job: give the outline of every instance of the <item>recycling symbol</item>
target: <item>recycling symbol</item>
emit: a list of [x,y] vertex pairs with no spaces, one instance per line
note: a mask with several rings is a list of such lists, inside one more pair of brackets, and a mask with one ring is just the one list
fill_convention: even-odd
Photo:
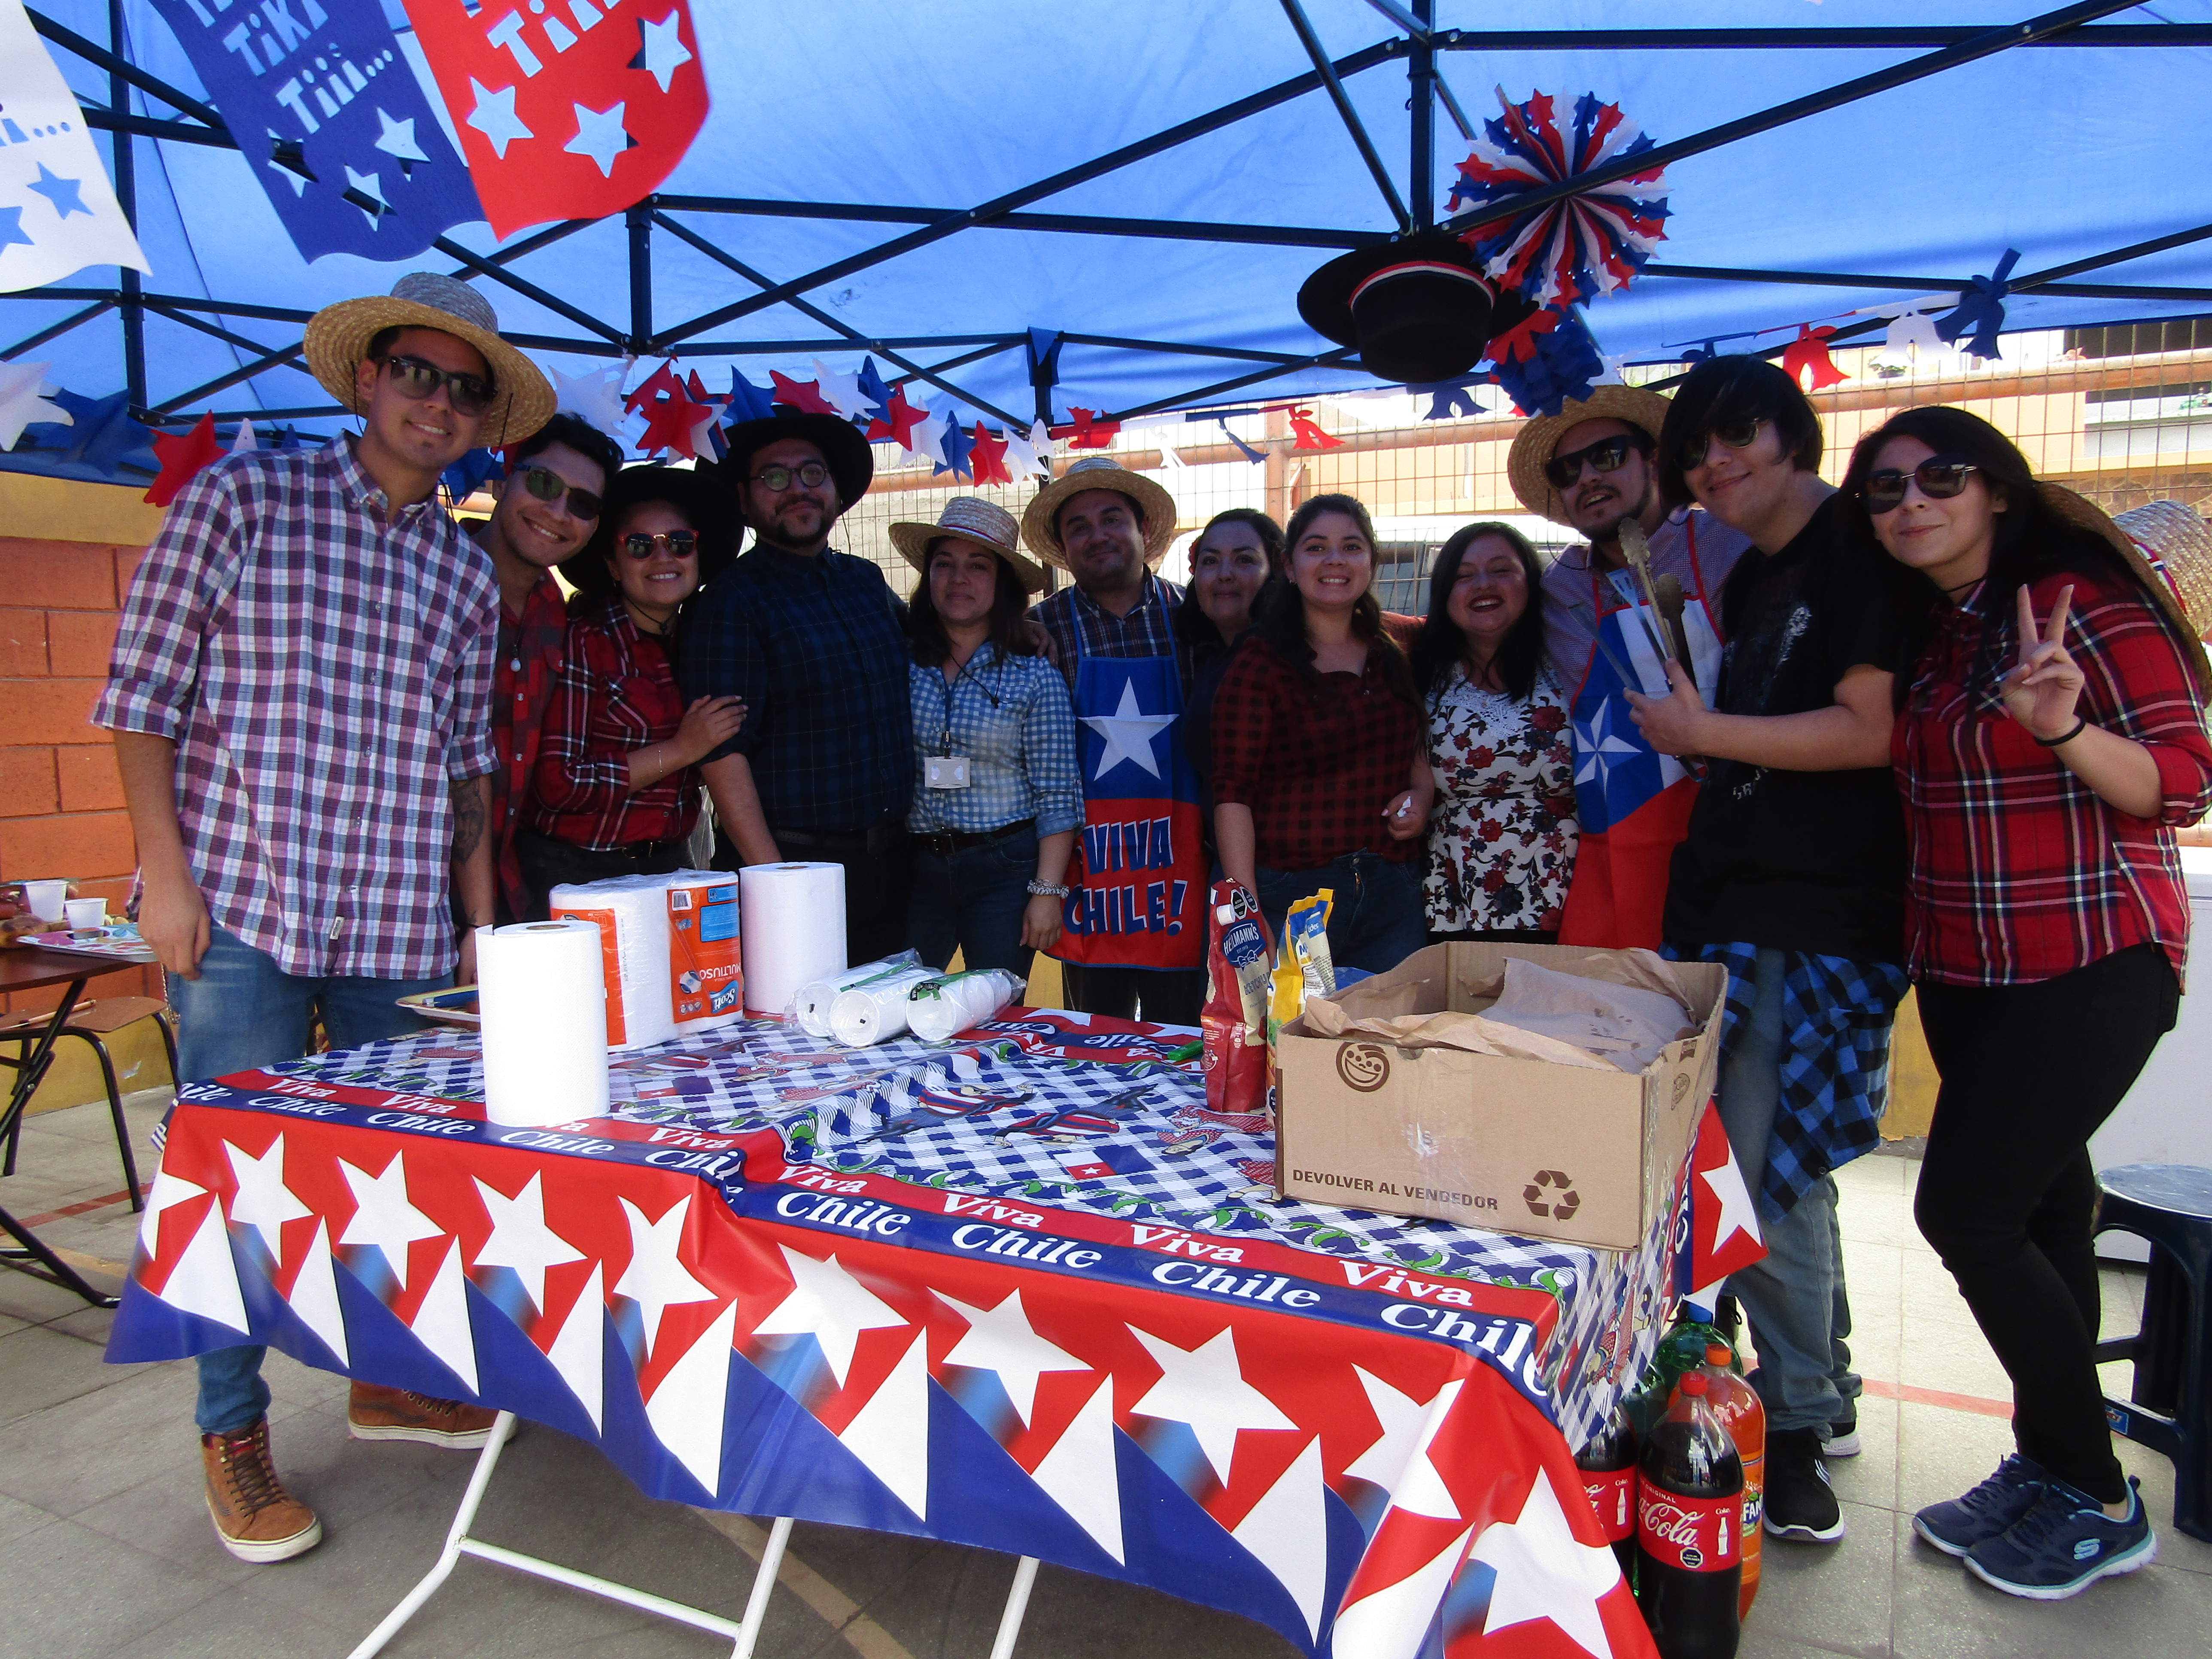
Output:
[[[1579,1208],[1579,1198],[1571,1183],[1571,1177],[1562,1170],[1538,1170],[1524,1188],[1524,1199],[1532,1214],[1564,1222],[1571,1218]],[[1556,1191],[1556,1197],[1548,1196]]]

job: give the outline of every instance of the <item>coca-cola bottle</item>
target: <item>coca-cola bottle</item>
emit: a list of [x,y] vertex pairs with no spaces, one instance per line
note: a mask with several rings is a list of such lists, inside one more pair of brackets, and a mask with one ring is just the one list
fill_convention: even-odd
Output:
[[1735,1370],[1735,1356],[1732,1350],[1717,1343],[1708,1348],[1707,1363],[1700,1373],[1707,1382],[1706,1403],[1729,1433],[1743,1466],[1744,1484],[1741,1527],[1742,1583],[1739,1603],[1739,1615],[1747,1616],[1756,1595],[1760,1572],[1765,1420],[1762,1401],[1749,1383]]
[[1583,1473],[1584,1488],[1605,1535],[1611,1543],[1626,1581],[1633,1588],[1636,1556],[1638,1464],[1636,1436],[1624,1410],[1617,1404],[1608,1419],[1577,1456],[1577,1466]]
[[1708,1382],[1701,1371],[1683,1376],[1666,1415],[1645,1437],[1640,1462],[1638,1601],[1662,1659],[1733,1659],[1740,1637],[1743,1474],[1741,1462],[1727,1431],[1707,1404]]

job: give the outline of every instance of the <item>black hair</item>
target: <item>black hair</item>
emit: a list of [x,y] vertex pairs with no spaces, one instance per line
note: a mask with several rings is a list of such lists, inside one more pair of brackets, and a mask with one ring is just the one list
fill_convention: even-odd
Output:
[[[373,335],[363,354],[363,361],[381,362],[389,355],[402,333],[414,328],[446,332],[429,324],[407,324],[384,328]],[[478,355],[484,363],[483,378],[488,387],[496,392],[497,384],[495,371],[488,356],[479,350]]]
[[[925,667],[941,667],[951,656],[951,642],[930,589],[929,568],[935,556],[948,541],[962,538],[948,535],[933,538],[926,546],[921,561],[921,577],[908,605],[908,629],[915,663]],[[1026,627],[1029,596],[1010,561],[1002,556],[994,556],[996,569],[988,637],[1000,657],[1037,654]]]
[[1693,499],[1686,480],[1682,457],[1695,441],[1709,441],[1717,427],[1755,418],[1773,423],[1782,448],[1798,471],[1818,472],[1825,444],[1819,417],[1794,377],[1763,358],[1732,356],[1711,358],[1698,364],[1686,376],[1672,398],[1658,439],[1657,471],[1662,495],[1670,507],[1689,504]]
[[[1216,527],[1231,523],[1249,526],[1261,543],[1269,571],[1253,602],[1252,616],[1257,617],[1263,604],[1271,600],[1274,590],[1287,580],[1288,562],[1284,529],[1272,516],[1256,508],[1236,507],[1219,512],[1210,520],[1190,545],[1194,579],[1196,549]],[[1188,594],[1176,611],[1170,628],[1178,641],[1186,646],[1204,645],[1218,632],[1194,596]]]
[[[1370,583],[1352,608],[1351,629],[1352,635],[1365,643],[1389,691],[1409,702],[1418,702],[1404,654],[1383,625],[1381,608],[1373,591],[1373,576],[1379,574],[1379,551],[1368,509],[1358,499],[1344,494],[1324,494],[1310,499],[1295,511],[1285,534],[1287,556],[1294,560],[1297,545],[1315,519],[1331,513],[1352,518],[1370,548]],[[1262,606],[1255,605],[1260,636],[1318,692],[1322,684],[1313,665],[1315,653],[1306,635],[1304,597],[1293,580],[1285,580]]]
[[622,450],[614,440],[571,411],[558,411],[529,437],[509,449],[507,471],[509,477],[520,469],[522,463],[557,444],[601,466],[603,476],[602,495],[623,468]]
[[1468,653],[1465,633],[1449,614],[1451,592],[1469,548],[1487,537],[1506,541],[1517,556],[1526,580],[1527,606],[1498,645],[1493,665],[1506,693],[1517,702],[1526,701],[1534,687],[1544,651],[1542,565],[1536,548],[1522,532],[1500,521],[1483,521],[1463,526],[1447,540],[1438,554],[1431,575],[1427,612],[1410,653],[1412,681],[1425,698],[1437,690]]

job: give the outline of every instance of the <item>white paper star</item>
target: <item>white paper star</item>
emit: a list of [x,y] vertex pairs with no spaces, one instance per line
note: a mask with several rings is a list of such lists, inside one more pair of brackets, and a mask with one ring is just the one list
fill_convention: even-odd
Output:
[[941,414],[923,410],[925,418],[911,428],[908,453],[940,465],[946,464],[942,441],[951,426],[948,419]]
[[794,1290],[755,1329],[755,1335],[815,1335],[840,1389],[844,1386],[860,1333],[869,1330],[900,1327],[910,1323],[842,1267],[834,1255],[823,1262],[780,1244]]
[[1093,1368],[1036,1334],[1022,1305],[1019,1290],[1015,1290],[994,1310],[974,1308],[938,1291],[937,1296],[969,1322],[969,1329],[945,1357],[946,1363],[994,1371],[1024,1427],[1030,1425],[1039,1375],[1045,1372],[1089,1371]]
[[1722,1207],[1715,1228],[1713,1252],[1717,1256],[1735,1233],[1744,1233],[1755,1242],[1761,1240],[1755,1207],[1732,1146],[1727,1162],[1720,1167],[1701,1172],[1700,1179]]
[[1601,702],[1597,713],[1586,727],[1577,722],[1573,727],[1575,750],[1579,759],[1574,781],[1581,783],[1595,781],[1601,793],[1605,789],[1616,757],[1632,757],[1641,752],[1638,745],[1613,734],[1607,727],[1612,702],[1609,697]]
[[430,159],[419,147],[414,135],[415,119],[396,120],[380,106],[375,111],[380,125],[380,131],[374,147],[404,162],[428,162]]
[[1540,1469],[1516,1522],[1492,1522],[1480,1535],[1469,1556],[1491,1566],[1496,1575],[1484,1628],[1486,1637],[1504,1627],[1546,1618],[1595,1659],[1613,1659],[1598,1601],[1621,1581],[1618,1562],[1608,1545],[1584,1545],[1574,1537],[1547,1471]]
[[344,168],[349,184],[352,190],[369,198],[378,204],[377,209],[361,207],[372,229],[379,228],[381,210],[388,205],[381,191],[380,174],[373,173],[362,173],[348,163]]
[[1011,424],[1006,428],[1005,460],[1011,474],[1018,479],[1048,470],[1047,464],[1042,459],[1029,434]]
[[75,419],[67,410],[41,396],[50,362],[24,363],[0,362],[0,451],[14,447],[26,425],[40,422],[73,426]]
[[342,1159],[337,1165],[358,1206],[339,1237],[340,1245],[373,1244],[381,1251],[402,1288],[407,1285],[409,1247],[416,1241],[442,1237],[445,1231],[411,1204],[407,1188],[403,1152],[396,1152],[384,1171],[374,1177]]
[[625,418],[623,405],[623,384],[630,365],[628,359],[571,376],[557,369],[551,370],[556,390],[556,408],[572,411],[600,431],[612,434]]
[[239,1187],[229,1210],[232,1224],[254,1226],[272,1260],[282,1261],[281,1227],[284,1222],[309,1216],[313,1212],[290,1191],[283,1180],[283,1135],[280,1133],[266,1153],[257,1158],[226,1140],[223,1146]]
[[1152,716],[1143,714],[1131,680],[1126,680],[1114,715],[1083,717],[1083,722],[1104,739],[1105,748],[1092,781],[1101,780],[1113,769],[1124,762],[1135,763],[1156,778],[1163,777],[1152,745],[1156,734],[1175,722],[1176,715]]
[[515,101],[518,88],[512,86],[495,92],[471,77],[471,83],[477,101],[465,123],[480,132],[492,146],[497,157],[503,161],[509,144],[516,139],[529,139],[535,136],[516,114]]
[[838,374],[817,358],[811,364],[821,395],[831,404],[839,415],[848,419],[854,419],[865,415],[875,405],[860,392],[858,373]]
[[258,449],[259,446],[252,422],[250,419],[241,419],[239,432],[228,453],[234,454],[247,453]]
[[651,1353],[666,1307],[714,1299],[714,1293],[692,1276],[681,1262],[678,1254],[683,1229],[692,1198],[686,1194],[656,1222],[650,1222],[627,1198],[618,1199],[628,1221],[632,1242],[632,1256],[613,1291],[635,1301],[641,1310],[646,1352]]
[[654,76],[663,94],[668,92],[672,77],[677,68],[693,60],[693,55],[681,44],[679,12],[672,9],[667,16],[657,22],[641,19],[643,68]]
[[1235,1350],[1233,1328],[1226,1328],[1195,1350],[1188,1351],[1130,1325],[1131,1332],[1162,1367],[1163,1374],[1131,1410],[1139,1414],[1182,1422],[1191,1428],[1201,1449],[1222,1484],[1228,1484],[1237,1434],[1243,1430],[1286,1430],[1297,1426],[1243,1376]]
[[586,155],[599,166],[604,177],[611,177],[614,161],[628,149],[630,138],[623,126],[626,104],[619,100],[605,111],[595,112],[579,103],[571,105],[578,125],[576,135],[562,148],[568,153]]
[[545,1310],[544,1279],[547,1267],[584,1259],[585,1255],[549,1228],[544,1221],[540,1176],[534,1173],[520,1191],[510,1199],[479,1178],[473,1181],[492,1224],[493,1231],[476,1259],[476,1267],[504,1267],[515,1270],[535,1310]]

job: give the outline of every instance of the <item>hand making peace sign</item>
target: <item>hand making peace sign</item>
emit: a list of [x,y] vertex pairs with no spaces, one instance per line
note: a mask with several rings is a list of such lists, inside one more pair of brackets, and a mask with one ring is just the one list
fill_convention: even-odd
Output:
[[2071,583],[2061,588],[2046,626],[2039,629],[2027,585],[2017,589],[2019,660],[2000,684],[1999,693],[2008,714],[2039,740],[2063,737],[2076,723],[2076,705],[2085,678],[2063,645],[2074,588]]

